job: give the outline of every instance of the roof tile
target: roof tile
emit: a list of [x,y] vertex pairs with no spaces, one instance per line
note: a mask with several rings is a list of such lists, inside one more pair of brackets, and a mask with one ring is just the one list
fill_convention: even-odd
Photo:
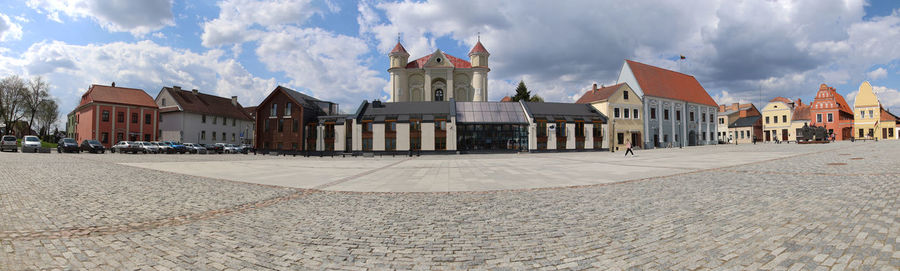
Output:
[[147,107],[158,108],[153,98],[147,94],[144,90],[132,88],[117,87],[93,84],[88,91],[82,95],[82,99],[79,106],[82,106],[92,102],[112,103],[117,104],[143,106]]
[[643,92],[646,95],[685,101],[693,103],[702,104],[712,106],[718,106],[717,104],[708,93],[693,76],[649,65],[629,60],[626,60]]

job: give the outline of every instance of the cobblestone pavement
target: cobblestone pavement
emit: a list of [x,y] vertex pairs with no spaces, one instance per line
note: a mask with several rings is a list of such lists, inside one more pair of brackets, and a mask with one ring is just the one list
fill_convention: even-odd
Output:
[[[123,155],[73,155],[0,153],[0,269],[85,269],[100,270],[145,269],[149,270],[368,269],[631,269],[900,270],[900,142],[868,142],[809,146],[773,144],[692,148],[660,152],[738,152],[742,150],[802,151],[808,154],[744,165],[610,184],[563,188],[486,192],[435,193],[364,193],[290,189],[187,176],[119,165]],[[235,156],[210,156],[202,159],[241,159]],[[565,153],[545,155],[565,158]]]

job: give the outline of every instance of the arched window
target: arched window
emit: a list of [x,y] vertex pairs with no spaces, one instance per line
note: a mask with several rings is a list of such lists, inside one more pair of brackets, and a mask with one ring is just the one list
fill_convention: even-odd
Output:
[[444,99],[444,93],[443,89],[437,89],[435,92],[435,101],[443,101]]

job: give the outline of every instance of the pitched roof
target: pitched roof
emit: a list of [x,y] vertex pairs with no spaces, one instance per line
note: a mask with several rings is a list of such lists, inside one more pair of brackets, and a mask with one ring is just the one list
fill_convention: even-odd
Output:
[[629,60],[626,60],[644,95],[648,95],[658,97],[685,101],[698,104],[702,104],[712,106],[718,106],[717,104],[708,93],[693,76],[649,65]]
[[512,98],[509,96],[505,96],[499,101],[502,102],[512,102]]
[[544,117],[548,116],[553,117],[576,117],[587,118],[606,121],[607,117],[592,106],[588,104],[566,103],[540,102],[524,102],[525,107],[528,114],[534,117]]
[[327,101],[323,101],[308,95],[299,92],[292,89],[281,86],[276,87],[283,90],[290,96],[304,107],[325,112],[327,108],[322,108],[323,103],[332,103]]
[[248,106],[250,107],[245,107],[243,108],[245,113],[246,114],[252,118],[256,112],[256,110],[257,106]]
[[880,110],[881,110],[880,117],[881,115],[880,121],[895,121],[900,120],[897,116],[894,115],[890,112],[881,107]]
[[390,54],[399,53],[409,55],[408,53],[399,41],[398,42],[395,46],[390,53]]
[[606,100],[614,93],[618,90],[618,88],[626,83],[620,83],[615,85],[603,87],[595,90],[593,89],[589,90],[582,95],[575,103],[583,104]]
[[[453,56],[447,53],[443,53],[446,57],[452,63],[455,68],[473,68],[470,62]],[[421,68],[425,65],[432,55],[428,55],[410,62],[407,64],[406,68]]]
[[83,94],[79,106],[82,106],[92,102],[112,103],[117,104],[142,106],[147,107],[158,108],[153,98],[143,90],[134,88],[129,88],[109,86],[93,84],[86,93]]
[[789,99],[782,97],[776,97],[769,101],[772,102],[782,102],[786,104],[790,104],[794,102],[793,101]]
[[810,111],[810,107],[811,106],[802,104],[794,108],[792,115],[792,121],[797,120],[811,120]]
[[233,105],[231,98],[226,98],[203,93],[199,93],[195,94],[191,91],[177,89],[170,87],[163,87],[163,90],[169,93],[184,112],[221,116],[244,120],[251,120],[250,116],[246,114],[243,107],[238,103]]
[[489,53],[485,48],[479,40],[473,48],[472,48],[468,54],[470,55],[476,53],[485,53],[489,54]]
[[756,123],[760,121],[761,117],[761,116],[757,115],[755,116],[750,116],[737,119],[736,121],[728,126],[729,128],[746,127],[750,127],[755,125]]

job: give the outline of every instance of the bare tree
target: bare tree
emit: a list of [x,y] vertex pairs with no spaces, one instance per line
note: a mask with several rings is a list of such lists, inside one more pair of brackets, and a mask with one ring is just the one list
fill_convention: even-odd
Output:
[[51,99],[45,99],[40,105],[38,109],[38,113],[36,117],[39,125],[40,125],[40,134],[42,137],[47,135],[51,131],[51,127],[54,126],[59,119],[59,109],[58,104],[55,100]]
[[24,95],[24,102],[23,104],[25,112],[29,115],[28,130],[34,130],[34,122],[36,115],[40,114],[39,110],[41,106],[45,101],[50,99],[49,91],[49,85],[42,77],[38,76],[28,82],[28,88]]
[[5,124],[7,130],[13,129],[14,125],[23,117],[24,113],[23,106],[24,96],[27,91],[26,82],[16,75],[11,75],[0,80],[0,117]]

